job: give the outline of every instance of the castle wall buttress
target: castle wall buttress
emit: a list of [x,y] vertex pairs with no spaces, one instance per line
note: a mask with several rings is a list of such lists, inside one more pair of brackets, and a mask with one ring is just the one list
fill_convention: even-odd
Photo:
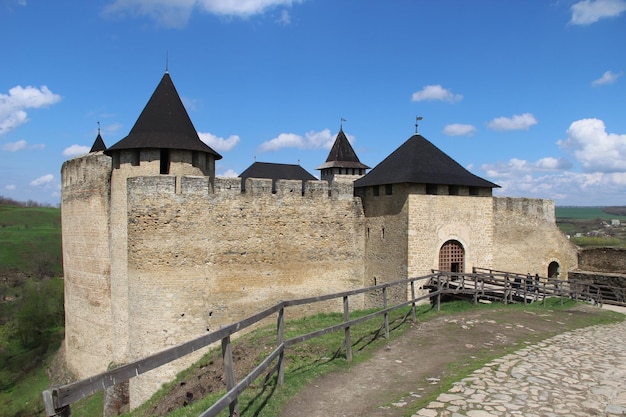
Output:
[[559,277],[567,280],[567,272],[577,268],[578,262],[578,249],[565,236],[556,225],[554,201],[549,200],[521,198],[494,197],[493,201],[494,221],[495,230],[494,235],[494,269],[536,274],[547,277],[549,264],[556,261],[560,266]]
[[108,229],[110,185],[111,159],[100,152],[72,159],[65,162],[62,168],[62,193],[61,204],[62,226],[63,263],[65,286],[65,345],[69,368],[76,377],[85,378],[106,370],[112,358],[112,327],[110,319],[112,305],[110,280],[111,272]]
[[[272,194],[271,179],[248,179],[245,193],[233,179],[215,179],[215,193],[210,193],[209,177],[148,176],[128,178],[127,198],[127,253],[129,360],[134,360],[202,335],[250,315],[281,300],[315,296],[363,287],[364,219],[360,200],[347,193],[329,194],[329,185],[323,181],[308,181],[303,195],[301,181],[276,181],[277,192]],[[140,404],[193,359],[168,367],[162,367],[132,380],[130,386],[131,408]],[[343,311],[339,301],[287,311],[288,318],[325,311]],[[363,303],[355,299],[351,306],[362,309]],[[180,182],[180,193],[175,192],[177,178]],[[335,184],[335,190],[341,190],[343,186]]]

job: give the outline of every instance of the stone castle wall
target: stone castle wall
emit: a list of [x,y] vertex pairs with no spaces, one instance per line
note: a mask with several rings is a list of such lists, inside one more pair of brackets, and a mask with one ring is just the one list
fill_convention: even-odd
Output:
[[579,269],[586,271],[593,271],[626,274],[626,249],[622,248],[585,248],[580,250],[579,257]]
[[64,163],[62,169],[62,228],[63,266],[65,277],[65,320],[66,328],[65,341],[67,356],[71,358],[70,369],[77,377],[84,378],[106,370],[111,360],[112,342],[109,239],[109,206],[111,160],[100,153],[70,160]]
[[559,278],[566,279],[568,272],[577,267],[578,261],[577,256],[578,250],[576,246],[571,243],[556,225],[554,202],[550,200],[519,198],[511,198],[493,197],[494,225],[494,269],[533,274],[537,273],[541,276],[548,276],[548,267],[551,262],[556,262],[560,265]]
[[[278,181],[276,195],[271,192],[271,179],[247,179],[245,194],[238,186],[239,179],[216,179],[213,193],[208,177],[178,177],[164,175],[128,178],[127,260],[129,360],[135,360],[162,349],[181,343],[242,319],[282,300],[308,297],[363,287],[364,226],[360,201],[351,194],[329,192],[327,181],[314,181],[307,183],[303,197],[301,181]],[[131,408],[141,403],[179,370],[182,364],[177,367],[162,367],[130,382]],[[295,314],[308,314],[330,310],[342,311],[341,299],[333,303],[307,306]],[[293,318],[294,310],[288,310],[288,315]],[[181,193],[176,193],[178,179]],[[342,189],[340,181],[334,189]],[[363,308],[357,302],[353,308]]]

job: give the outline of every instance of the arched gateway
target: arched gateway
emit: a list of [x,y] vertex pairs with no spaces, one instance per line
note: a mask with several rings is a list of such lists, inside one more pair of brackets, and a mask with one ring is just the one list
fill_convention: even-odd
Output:
[[461,243],[455,240],[449,240],[442,245],[439,254],[439,270],[453,272],[464,272],[464,249]]
[[548,277],[553,278],[558,278],[560,274],[560,266],[558,262],[554,261],[553,261],[549,264],[548,269]]

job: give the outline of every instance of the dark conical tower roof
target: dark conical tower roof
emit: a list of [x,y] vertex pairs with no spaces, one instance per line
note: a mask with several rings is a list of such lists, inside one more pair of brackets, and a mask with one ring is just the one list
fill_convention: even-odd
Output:
[[354,187],[362,187],[376,185],[403,183],[434,184],[494,188],[500,188],[495,184],[471,173],[430,142],[419,134],[415,134],[374,168],[365,176],[355,181]]
[[200,140],[196,130],[192,123],[171,79],[170,75],[166,72],[128,135],[105,151],[108,154],[118,150],[126,149],[159,148],[187,150],[204,152],[214,154],[216,160],[223,158],[217,152]]
[[100,134],[99,132],[89,152],[91,153],[95,152],[104,151],[106,150],[106,146]]
[[319,170],[336,167],[343,168],[356,168],[369,169],[369,166],[361,163],[354,150],[342,129],[339,132],[328,156],[326,162],[317,168]]

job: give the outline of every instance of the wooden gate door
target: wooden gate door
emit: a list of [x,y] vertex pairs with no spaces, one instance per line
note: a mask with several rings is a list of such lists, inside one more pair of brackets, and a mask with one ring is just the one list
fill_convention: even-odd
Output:
[[443,244],[440,250],[439,257],[439,270],[453,272],[464,273],[464,249],[461,243],[455,240],[450,240]]

